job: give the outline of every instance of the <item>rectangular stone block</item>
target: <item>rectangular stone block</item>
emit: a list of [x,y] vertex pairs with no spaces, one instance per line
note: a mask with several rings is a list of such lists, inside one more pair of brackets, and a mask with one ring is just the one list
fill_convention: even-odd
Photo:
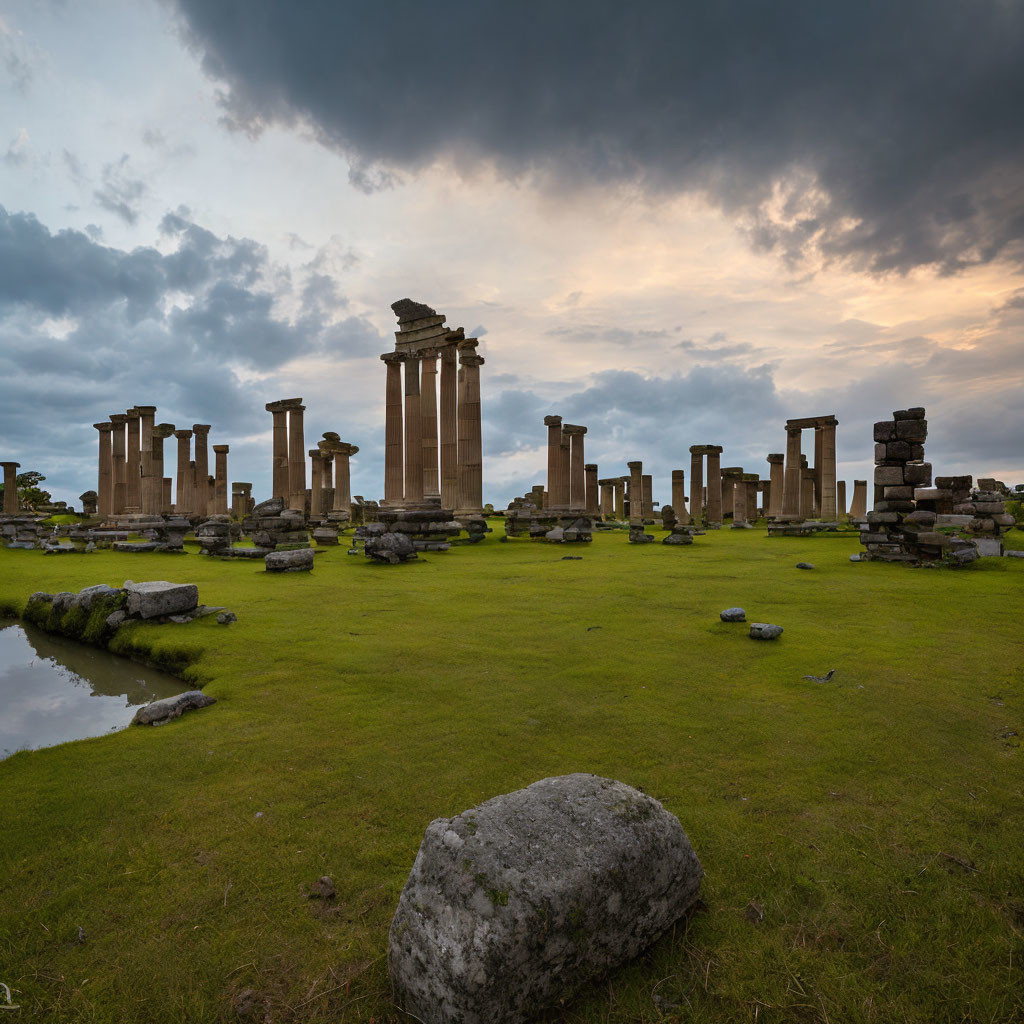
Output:
[[1003,502],[985,501],[975,501],[975,511],[980,514],[989,515],[1002,514],[1005,510],[1005,506]]
[[[885,462],[888,456],[887,452],[889,445],[885,443],[875,443],[875,452],[874,457],[876,464]],[[895,444],[899,442],[892,442]]]
[[885,501],[900,500],[913,500],[914,496],[914,488],[910,485],[895,485],[893,486],[885,486],[883,497]]
[[897,439],[919,442],[924,442],[927,437],[927,420],[923,419],[908,419],[895,421]]
[[903,513],[915,511],[916,507],[914,501],[895,499],[893,500],[885,500],[875,503],[875,511],[879,513]]
[[932,481],[932,464],[925,462],[909,462],[904,468],[904,482],[917,486],[926,487],[930,485]]
[[127,580],[123,588],[129,592],[126,608],[129,615],[146,619],[161,616],[178,614],[196,609],[198,603],[198,587],[194,584],[176,584],[165,581],[154,581],[135,583]]
[[879,421],[874,424],[873,430],[874,442],[889,442],[897,439],[896,428],[896,424],[892,421]]
[[877,466],[874,471],[874,484],[877,486],[892,486],[904,484],[904,473],[902,467],[896,466]]
[[921,545],[936,547],[945,547],[950,545],[950,538],[944,534],[937,532],[921,532],[916,535],[916,542]]
[[973,477],[969,475],[965,476],[958,476],[936,477],[934,483],[936,487],[954,490],[970,490],[973,481]]
[[922,420],[925,416],[925,408],[921,407],[915,407],[910,409],[894,411],[893,419],[898,421],[903,420]]
[[902,462],[906,462],[910,460],[912,456],[911,452],[912,446],[908,441],[897,440],[888,442],[884,445],[885,454],[880,459],[877,450],[880,446],[876,444],[876,462],[884,460],[894,460]]

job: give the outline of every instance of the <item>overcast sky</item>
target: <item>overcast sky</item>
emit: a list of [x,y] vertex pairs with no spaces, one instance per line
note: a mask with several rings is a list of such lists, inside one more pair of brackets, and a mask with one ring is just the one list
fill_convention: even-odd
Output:
[[767,475],[766,453],[783,450],[786,418],[836,413],[841,480],[869,476],[872,422],[910,404],[928,407],[927,457],[939,472],[1024,479],[1024,1],[678,2],[401,0],[373,3],[266,0],[0,0],[0,456],[43,471],[55,496],[73,502],[96,483],[96,422],[136,404],[156,404],[159,422],[212,423],[211,443],[230,443],[229,476],[270,492],[270,399],[304,397],[307,448],[328,429],[361,447],[353,462],[353,492],[379,498],[383,488],[384,369],[377,356],[393,347],[392,302],[408,295],[481,338],[485,500],[501,505],[545,477],[545,413],[588,425],[587,456],[605,477],[639,457],[655,476],[656,500],[668,501],[669,471],[689,467],[690,444],[723,444],[723,463]]

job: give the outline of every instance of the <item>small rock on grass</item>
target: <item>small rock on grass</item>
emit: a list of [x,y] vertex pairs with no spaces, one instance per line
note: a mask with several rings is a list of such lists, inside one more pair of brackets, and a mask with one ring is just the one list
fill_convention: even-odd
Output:
[[783,632],[783,627],[775,624],[761,623],[751,623],[749,636],[752,638],[763,640],[776,640]]
[[309,894],[309,898],[314,899],[322,899],[326,900],[333,899],[336,895],[336,888],[331,878],[325,875],[320,877],[313,885]]
[[230,611],[225,611],[217,614],[217,623],[224,625],[236,622],[237,618],[236,614]]
[[745,622],[745,610],[739,607],[733,607],[723,610],[720,614],[720,619],[725,622]]
[[805,562],[799,562],[795,565],[798,569],[811,570],[816,567],[811,563]]

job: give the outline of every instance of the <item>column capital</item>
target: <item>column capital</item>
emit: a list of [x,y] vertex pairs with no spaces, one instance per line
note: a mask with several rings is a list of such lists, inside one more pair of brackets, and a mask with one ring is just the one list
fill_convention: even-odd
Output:
[[302,407],[302,398],[283,399],[267,403],[265,407],[268,412],[277,412],[286,411],[295,408]]
[[17,462],[11,461],[0,461],[0,467],[5,469],[12,468],[20,468],[21,464]]
[[585,426],[570,424],[562,424],[562,429],[564,433],[572,435],[582,435],[587,433],[587,427]]
[[142,415],[150,415],[155,414],[157,407],[154,405],[141,405],[134,408]]
[[167,423],[161,423],[155,425],[153,429],[153,436],[157,438],[166,438],[172,435],[175,430],[175,425]]
[[206,435],[210,430],[212,425],[206,424],[193,424],[192,429],[195,435]]
[[388,352],[380,355],[380,359],[389,365],[397,365],[403,363],[407,357],[405,353],[397,352]]
[[340,442],[340,435],[336,432],[331,431],[327,431],[322,434],[323,439],[328,442]]
[[113,423],[108,421],[106,422],[93,424],[94,428],[101,432],[110,432],[113,428]]
[[230,446],[227,444],[218,444],[212,446],[213,453],[222,454],[228,454]]
[[126,418],[129,420],[135,420],[141,418],[141,411],[138,407],[134,407],[126,410]]
[[557,415],[544,416],[544,425],[550,427],[557,426],[561,426],[562,422],[561,416]]
[[[633,470],[642,470],[642,460],[633,461],[627,462],[627,467]],[[624,477],[623,479],[629,479]]]
[[188,429],[177,429],[172,432],[176,438],[181,439],[191,438],[192,434],[192,430]]
[[771,464],[784,464],[785,456],[783,453],[773,453],[767,455],[766,459]]
[[128,418],[127,414],[123,413],[109,415],[110,421],[113,426],[123,426],[126,422]]
[[472,352],[463,354],[462,349],[462,345],[460,345],[459,359],[460,365],[464,366],[479,367],[485,364],[485,358]]
[[583,469],[587,472],[596,472],[598,469],[598,464],[585,464]]

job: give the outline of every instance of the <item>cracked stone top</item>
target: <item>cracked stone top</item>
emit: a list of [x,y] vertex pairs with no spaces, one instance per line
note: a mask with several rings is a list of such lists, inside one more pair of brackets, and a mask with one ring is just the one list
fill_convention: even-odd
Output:
[[438,315],[436,310],[422,303],[415,302],[409,298],[403,298],[390,305],[400,324]]

